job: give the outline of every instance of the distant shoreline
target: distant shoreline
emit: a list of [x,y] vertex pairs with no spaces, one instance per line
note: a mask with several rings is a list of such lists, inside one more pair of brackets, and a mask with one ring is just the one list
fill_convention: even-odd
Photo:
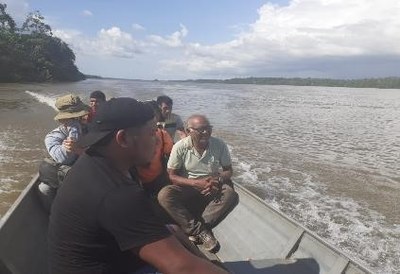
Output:
[[364,88],[396,89],[400,89],[400,77],[373,78],[359,79],[343,80],[345,79],[334,79],[312,78],[291,78],[269,77],[249,77],[247,78],[234,78],[222,80],[214,79],[206,79],[184,80],[178,82],[212,83],[233,84],[243,84],[266,85],[281,85],[304,86],[314,86],[337,87]]
[[[278,85],[301,86],[310,86],[333,87],[364,88],[393,89],[400,89],[400,77],[371,78],[359,79],[345,79],[311,78],[298,78],[264,77],[233,78],[227,79],[197,79],[175,80],[161,80],[155,79],[151,80],[145,79],[133,79],[113,77],[105,77],[101,76],[84,74],[84,80],[88,79],[109,80],[141,81],[152,82],[198,83],[232,84],[263,85]],[[18,83],[22,84],[31,83],[31,84],[38,83],[44,83],[42,82],[27,82],[23,81],[15,82],[12,81],[8,82],[0,82],[4,84],[9,83]],[[47,82],[77,82],[75,81],[44,81]]]
[[294,78],[272,77],[253,77],[241,78],[219,79],[198,79],[176,80],[160,80],[156,79],[152,80],[138,79],[130,79],[122,78],[104,77],[92,75],[85,75],[87,79],[106,79],[115,80],[148,81],[159,82],[157,81],[170,82],[178,82],[185,83],[185,82],[202,83],[237,84],[272,85],[310,86],[340,87],[361,88],[368,88],[391,89],[400,89],[400,77],[369,78],[361,79],[339,79],[317,78]]

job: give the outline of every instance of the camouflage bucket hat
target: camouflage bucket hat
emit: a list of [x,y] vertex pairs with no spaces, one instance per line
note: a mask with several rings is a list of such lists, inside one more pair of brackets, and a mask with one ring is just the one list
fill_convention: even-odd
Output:
[[75,118],[81,117],[88,114],[90,112],[88,111],[89,107],[88,106],[84,104],[78,96],[72,94],[68,94],[68,95],[63,96],[56,99],[55,105],[59,112],[58,113],[54,118],[56,120]]

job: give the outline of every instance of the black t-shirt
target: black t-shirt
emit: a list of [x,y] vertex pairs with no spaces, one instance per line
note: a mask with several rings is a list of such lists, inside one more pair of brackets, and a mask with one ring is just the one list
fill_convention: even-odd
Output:
[[142,266],[144,262],[129,249],[139,248],[145,245],[165,238],[171,235],[155,215],[151,202],[137,182],[125,177],[114,168],[105,158],[84,154],[78,160],[68,174],[54,201],[50,218],[48,239],[49,243],[49,263],[50,273],[60,274],[67,273],[93,274],[98,273],[131,273]]

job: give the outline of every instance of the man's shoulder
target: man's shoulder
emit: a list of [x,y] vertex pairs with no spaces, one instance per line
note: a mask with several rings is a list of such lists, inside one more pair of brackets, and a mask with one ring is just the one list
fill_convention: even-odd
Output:
[[59,126],[55,128],[49,132],[47,134],[45,137],[46,138],[52,137],[56,137],[65,135],[63,131],[61,130],[60,126]]
[[[57,196],[63,196],[62,201],[67,202],[73,199],[77,204],[80,203],[89,207],[98,206],[104,199],[110,195],[114,197],[120,193],[129,192],[132,197],[138,192],[139,193],[141,189],[136,181],[131,180],[118,173],[112,166],[110,166],[106,160],[99,157],[93,157],[83,153],[77,160],[69,171]],[[80,195],[75,195],[78,191]]]
[[209,140],[210,144],[217,146],[224,146],[226,145],[225,141],[222,140],[222,139],[212,136],[211,136]]
[[79,184],[86,184],[84,185],[96,184],[100,187],[102,181],[107,181],[110,175],[109,169],[105,161],[98,157],[94,157],[84,153],[79,157],[70,170],[66,180],[71,181],[78,181]]
[[187,136],[187,137],[181,139],[174,144],[175,149],[183,149],[187,150],[191,148],[192,147],[192,143],[190,137],[191,136]]
[[172,118],[177,119],[181,119],[181,116],[175,113],[171,113],[170,116]]
[[171,121],[179,123],[183,121],[182,120],[181,116],[175,113],[171,113],[169,119]]

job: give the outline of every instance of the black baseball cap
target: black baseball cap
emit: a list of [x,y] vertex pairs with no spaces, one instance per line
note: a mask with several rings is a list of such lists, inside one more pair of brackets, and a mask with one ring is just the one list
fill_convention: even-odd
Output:
[[118,98],[113,98],[100,105],[100,106],[91,123],[88,124],[88,133],[84,135],[79,139],[78,144],[83,148],[89,147],[97,143],[109,134],[114,131],[131,127],[140,127],[150,120],[154,118],[154,112],[150,106],[131,98],[122,97]]
[[101,91],[99,90],[95,90],[97,91],[93,91],[90,95],[89,98],[93,98],[98,99],[104,101],[106,101],[106,97],[104,93]]

